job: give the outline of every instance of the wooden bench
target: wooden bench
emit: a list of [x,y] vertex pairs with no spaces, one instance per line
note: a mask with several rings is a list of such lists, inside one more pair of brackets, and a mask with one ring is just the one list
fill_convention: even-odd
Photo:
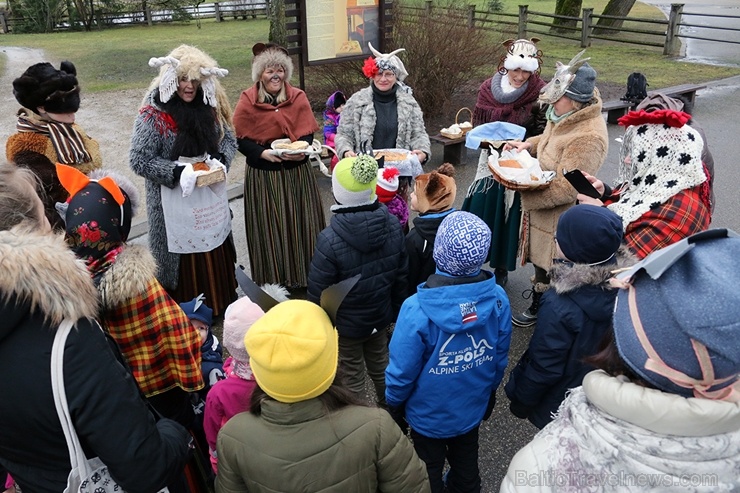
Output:
[[[686,98],[692,105],[695,101],[696,95],[696,91],[706,88],[706,85],[700,84],[683,84],[681,85],[673,86],[654,91],[649,91],[648,96],[652,95],[659,92],[671,97],[682,96]],[[631,110],[633,110],[638,104],[628,101],[618,100],[603,102],[602,111],[607,113],[607,122],[613,124],[617,124],[617,120]]]
[[445,137],[440,134],[435,135],[430,135],[429,137],[431,141],[436,142],[443,145],[443,162],[449,162],[450,164],[457,165],[461,164],[465,156],[466,151],[465,144],[466,138],[463,136],[453,139]]

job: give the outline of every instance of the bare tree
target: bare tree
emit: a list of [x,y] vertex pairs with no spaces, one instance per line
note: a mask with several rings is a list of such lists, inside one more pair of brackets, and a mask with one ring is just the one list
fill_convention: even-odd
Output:
[[[556,0],[555,15],[574,17],[579,18],[582,5],[582,0]],[[550,29],[554,32],[563,33],[572,33],[572,30],[562,28],[575,28],[577,25],[577,20],[555,18],[553,22],[553,27]]]
[[287,46],[287,36],[285,10],[285,0],[269,0],[269,13],[270,23],[268,41],[278,44],[282,46]]
[[[628,15],[634,5],[636,0],[610,0],[603,10],[602,15],[607,16],[613,16],[624,17]],[[611,19],[599,18],[594,30],[593,33],[598,35],[613,34],[615,31],[611,29],[599,29],[605,27],[611,27],[618,29],[622,27],[624,21],[620,19]]]

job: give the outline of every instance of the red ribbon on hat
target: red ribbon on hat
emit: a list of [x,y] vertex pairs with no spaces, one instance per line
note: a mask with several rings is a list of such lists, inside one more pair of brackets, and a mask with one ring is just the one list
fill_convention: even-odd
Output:
[[617,120],[619,125],[626,127],[643,124],[664,124],[676,128],[683,127],[691,118],[690,114],[680,111],[662,109],[649,112],[644,110],[628,112],[625,116],[621,117]]
[[698,380],[667,365],[660,357],[650,342],[641,322],[637,308],[635,288],[629,283],[628,288],[629,309],[631,318],[637,338],[648,356],[644,368],[664,377],[680,387],[692,389],[695,397],[732,402],[740,402],[740,380],[731,385],[714,391],[708,390],[712,387],[736,379],[736,375],[720,379],[715,379],[714,369],[706,346],[691,338],[692,346],[702,373],[702,379]]

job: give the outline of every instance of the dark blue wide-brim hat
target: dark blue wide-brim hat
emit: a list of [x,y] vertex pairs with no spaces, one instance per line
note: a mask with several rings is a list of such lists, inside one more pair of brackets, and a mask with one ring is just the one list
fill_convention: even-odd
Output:
[[[619,354],[634,372],[660,390],[684,396],[738,401],[740,362],[740,291],[736,287],[740,264],[740,239],[735,232],[724,230],[710,230],[695,235],[664,249],[655,252],[633,267],[624,277],[631,278],[631,288],[619,291],[613,319],[615,339]],[[630,312],[630,296],[634,297],[635,317]],[[659,360],[648,355],[651,346]],[[700,363],[703,355],[704,369]]]
[[213,310],[205,304],[205,296],[202,293],[191,301],[180,303],[180,307],[188,318],[198,320],[206,324],[210,327],[212,324],[212,320]]

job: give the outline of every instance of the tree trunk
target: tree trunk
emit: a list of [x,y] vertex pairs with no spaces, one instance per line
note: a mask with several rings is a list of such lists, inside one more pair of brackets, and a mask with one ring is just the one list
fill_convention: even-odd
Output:
[[[603,10],[602,15],[618,16],[623,17],[627,16],[631,10],[636,0],[610,0]],[[598,29],[603,26],[613,27],[618,29],[622,27],[624,21],[619,19],[609,19],[599,18],[592,33],[598,35],[605,35],[616,34],[617,31],[610,29]]]
[[269,30],[268,41],[287,47],[287,35],[285,13],[285,0],[271,0],[269,3],[270,26]]
[[[580,18],[580,12],[582,5],[582,0],[557,0],[555,10],[555,15],[571,16],[572,17]],[[562,19],[557,18],[553,20],[553,27],[551,28],[551,32],[563,34],[569,34],[573,35],[574,31],[567,29],[562,29],[563,27],[576,28],[578,20]]]

